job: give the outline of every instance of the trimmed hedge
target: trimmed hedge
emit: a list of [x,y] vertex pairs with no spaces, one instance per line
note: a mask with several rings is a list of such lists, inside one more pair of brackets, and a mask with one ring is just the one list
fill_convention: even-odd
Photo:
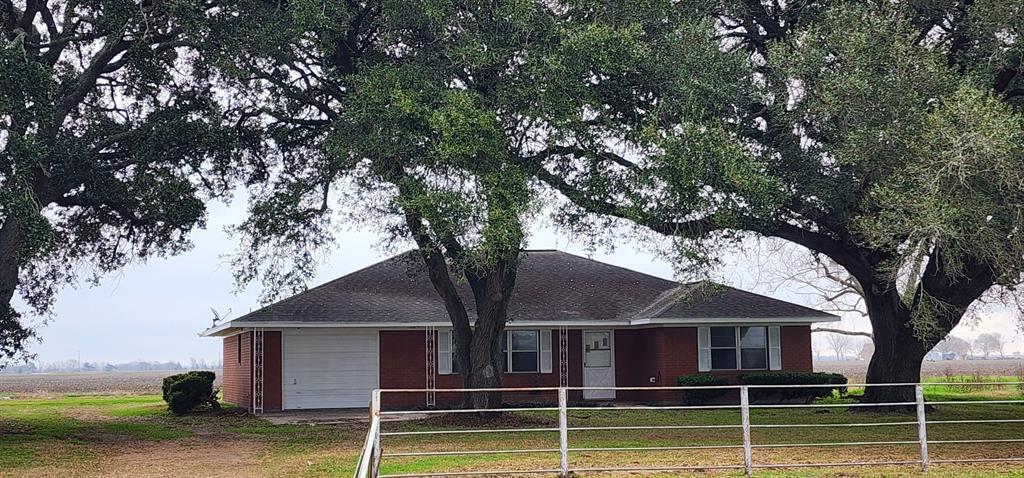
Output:
[[192,371],[163,378],[162,390],[164,401],[168,404],[168,408],[175,414],[182,414],[187,413],[199,406],[205,404],[216,410],[220,408],[217,398],[217,392],[213,388],[215,373],[210,371]]
[[[681,393],[683,402],[688,405],[699,405],[704,404],[721,397],[727,393],[728,389],[689,390],[682,390]],[[729,385],[726,379],[706,374],[699,374],[697,375],[686,375],[678,377],[677,382],[679,386],[695,387],[716,386]]]
[[777,398],[781,400],[797,400],[809,403],[819,398],[831,397],[835,391],[840,395],[845,395],[847,391],[845,386],[848,382],[847,378],[841,374],[835,373],[813,372],[755,372],[737,376],[738,383],[745,385],[813,385],[820,384],[826,386],[820,387],[806,387],[754,389],[750,391],[752,398],[762,400]]

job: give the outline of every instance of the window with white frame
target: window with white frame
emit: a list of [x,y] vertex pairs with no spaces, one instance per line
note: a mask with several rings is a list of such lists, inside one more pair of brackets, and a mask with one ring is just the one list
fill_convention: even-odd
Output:
[[715,370],[728,370],[737,368],[736,331],[736,327],[711,327],[711,368]]
[[[551,373],[550,364],[551,344],[550,331],[528,330],[507,330],[502,344],[503,366],[504,373]],[[454,334],[450,330],[438,331],[438,374],[460,373],[456,359],[457,345]]]
[[712,370],[734,370],[738,369],[751,370],[764,370],[769,368],[768,339],[767,327],[762,326],[737,326],[733,327],[710,327],[710,354]]
[[540,333],[536,330],[513,330],[507,332],[507,337],[506,344],[503,351],[506,355],[505,366],[505,372],[510,373],[532,372],[534,373],[539,372],[540,344]]

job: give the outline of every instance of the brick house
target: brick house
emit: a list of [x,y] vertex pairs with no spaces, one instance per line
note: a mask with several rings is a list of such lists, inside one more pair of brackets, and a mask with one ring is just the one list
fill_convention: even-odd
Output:
[[[754,370],[812,371],[811,323],[838,320],[831,314],[706,281],[684,284],[554,250],[530,250],[523,253],[506,329],[504,387],[642,387],[674,385],[678,376],[703,372],[726,376]],[[223,339],[223,400],[255,410],[366,407],[373,389],[461,388],[462,378],[452,360],[453,343],[448,316],[416,253],[409,251],[204,331],[203,335]],[[572,400],[670,401],[675,393],[639,390],[589,390],[573,393]],[[408,393],[385,396],[385,406],[420,406],[459,399],[451,394]],[[507,401],[538,401],[544,398],[530,393],[504,394]],[[471,306],[473,296],[465,286],[460,295]]]

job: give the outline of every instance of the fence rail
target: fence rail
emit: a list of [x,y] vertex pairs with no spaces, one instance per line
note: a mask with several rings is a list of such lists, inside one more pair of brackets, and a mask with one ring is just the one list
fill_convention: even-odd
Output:
[[[1008,438],[933,440],[928,439],[929,425],[1024,423],[1024,418],[988,419],[928,420],[928,407],[935,405],[969,405],[1024,404],[1024,400],[1003,400],[925,401],[924,388],[929,386],[988,387],[1012,386],[1024,389],[1024,382],[931,382],[927,383],[849,384],[843,387],[914,387],[914,401],[879,403],[839,403],[763,404],[751,403],[750,391],[761,389],[825,388],[829,385],[730,385],[701,387],[685,386],[633,387],[564,387],[453,389],[430,389],[435,394],[460,394],[478,392],[551,392],[557,394],[557,407],[502,407],[474,409],[381,410],[383,394],[426,393],[423,389],[377,389],[372,393],[370,425],[353,478],[398,478],[436,476],[481,476],[501,474],[530,475],[556,474],[564,477],[573,472],[644,472],[742,469],[749,476],[757,469],[824,467],[918,465],[926,472],[931,464],[1024,462],[1024,457],[985,457],[954,459],[930,459],[928,445],[996,443],[1024,443],[1024,439]],[[496,412],[553,411],[558,413],[558,427],[397,431],[383,431],[381,419],[387,416]],[[742,444],[718,445],[599,447],[570,447],[569,432],[652,430],[742,429]],[[387,457],[408,457],[553,454],[559,455],[559,467],[553,468],[489,470],[477,471],[441,471],[425,473],[380,474],[380,462]],[[558,448],[499,449],[489,450],[386,451],[382,444],[383,437],[447,435],[470,435],[483,433],[558,433]],[[568,393],[590,390],[643,391],[676,391],[713,389],[736,390],[739,396],[739,404],[592,407],[569,406]],[[739,410],[740,424],[625,426],[569,426],[569,412],[577,410],[600,411],[637,410],[731,410]],[[570,461],[571,453],[704,450],[734,449],[743,451],[743,463],[642,467],[572,467]],[[916,445],[918,459],[805,463],[783,463],[755,462],[753,452],[757,449],[773,449],[829,447],[892,446]],[[790,409],[797,408],[828,409],[840,408],[898,407],[915,411],[915,420],[844,423],[809,423],[763,424],[751,423],[751,411],[759,409]],[[893,427],[916,426],[918,436],[913,440],[849,441],[827,441],[808,443],[755,443],[751,436],[753,429],[873,427]]]

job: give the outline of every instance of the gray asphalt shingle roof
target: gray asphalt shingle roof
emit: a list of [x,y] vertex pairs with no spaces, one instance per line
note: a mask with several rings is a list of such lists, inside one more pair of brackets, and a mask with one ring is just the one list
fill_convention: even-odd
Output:
[[[524,250],[509,311],[510,321],[622,321],[641,318],[830,318],[834,316],[816,310],[707,281],[683,284],[567,253],[553,250]],[[431,284],[424,266],[415,251],[408,251],[245,315],[234,321],[267,322],[424,323],[449,321],[443,304]],[[475,307],[468,285],[461,284],[460,294],[467,306]]]

